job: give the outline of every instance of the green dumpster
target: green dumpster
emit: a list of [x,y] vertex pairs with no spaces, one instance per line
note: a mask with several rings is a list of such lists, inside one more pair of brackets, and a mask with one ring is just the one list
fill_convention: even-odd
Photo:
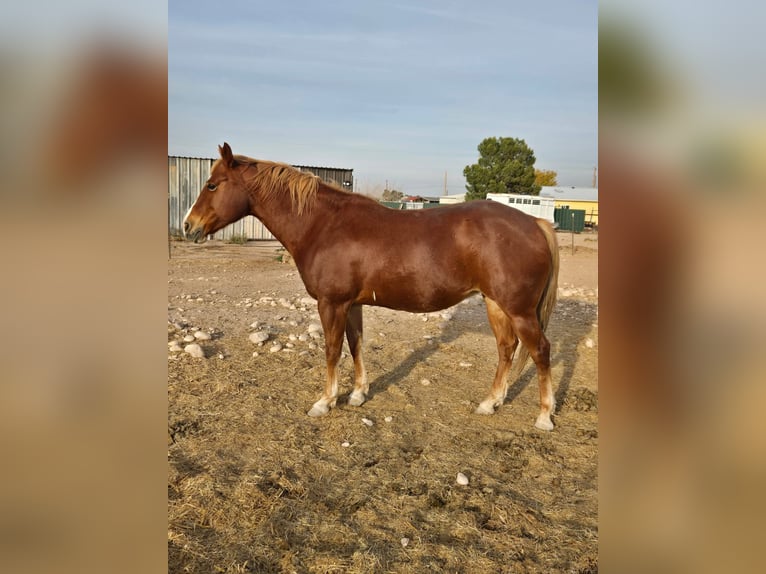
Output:
[[583,231],[585,226],[585,220],[586,210],[571,209],[566,206],[554,209],[554,222],[558,224],[558,230],[572,231],[579,233]]

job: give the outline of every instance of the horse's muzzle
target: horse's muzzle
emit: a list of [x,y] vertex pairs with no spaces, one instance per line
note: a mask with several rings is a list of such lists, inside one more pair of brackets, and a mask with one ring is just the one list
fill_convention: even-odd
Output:
[[205,242],[207,236],[206,235],[201,227],[196,227],[192,230],[189,223],[185,221],[184,226],[184,233],[187,239],[191,240],[195,243],[201,243]]

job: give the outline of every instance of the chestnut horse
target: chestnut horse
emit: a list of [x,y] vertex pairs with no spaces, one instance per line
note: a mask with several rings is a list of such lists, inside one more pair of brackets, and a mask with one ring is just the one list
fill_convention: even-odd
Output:
[[338,392],[337,368],[345,332],[354,363],[355,383],[348,402],[354,407],[364,403],[369,390],[362,354],[362,305],[372,305],[413,312],[431,312],[447,308],[477,292],[483,294],[490,324],[496,339],[499,361],[489,396],[475,409],[478,414],[491,414],[503,402],[508,388],[507,377],[513,361],[513,375],[519,376],[530,354],[537,368],[541,407],[535,426],[546,431],[554,428],[550,418],[555,406],[550,371],[550,344],[543,333],[556,301],[559,260],[555,232],[549,223],[493,201],[477,201],[425,210],[394,211],[367,197],[338,189],[290,166],[234,155],[226,142],[212,167],[209,178],[184,220],[184,234],[196,242],[249,214],[259,218],[293,257],[309,295],[316,299],[325,337],[327,377],[324,393],[308,412],[310,416],[325,415],[336,403]]

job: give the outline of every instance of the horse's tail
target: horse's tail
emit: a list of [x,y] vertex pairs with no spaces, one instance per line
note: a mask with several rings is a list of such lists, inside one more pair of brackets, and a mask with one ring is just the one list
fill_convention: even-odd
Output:
[[[537,317],[544,334],[557,300],[559,267],[559,252],[556,233],[551,224],[547,220],[537,218],[536,222],[544,234],[551,255],[551,268],[547,283],[537,307]],[[516,380],[521,374],[529,357],[529,352],[523,344],[519,343],[513,362],[509,380]]]
[[551,257],[551,270],[546,287],[539,303],[537,311],[539,322],[544,333],[557,300],[559,267],[559,250],[555,231],[550,223],[544,219],[537,219],[537,223],[544,233],[547,242]]

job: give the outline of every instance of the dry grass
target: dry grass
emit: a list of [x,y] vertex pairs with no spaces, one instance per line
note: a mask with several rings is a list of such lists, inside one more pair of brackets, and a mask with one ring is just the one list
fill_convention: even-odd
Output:
[[[546,434],[532,428],[538,407],[537,387],[529,368],[511,390],[508,401],[493,418],[476,416],[471,411],[486,394],[494,370],[496,350],[482,307],[470,303],[461,306],[448,324],[381,309],[365,309],[367,367],[373,388],[371,400],[358,409],[342,403],[326,417],[313,420],[304,414],[317,397],[324,378],[323,351],[251,355],[254,348],[247,340],[247,325],[255,319],[281,326],[280,317],[305,321],[305,313],[281,309],[236,307],[236,301],[260,292],[293,297],[302,291],[293,269],[271,260],[210,250],[209,256],[175,254],[171,262],[171,317],[178,313],[176,295],[197,289],[200,276],[220,278],[203,287],[218,291],[203,302],[183,302],[183,313],[193,326],[214,326],[221,331],[206,346],[209,358],[200,361],[184,355],[169,361],[169,572],[347,573],[400,572],[597,572],[597,390],[596,349],[584,347],[585,337],[597,338],[595,302],[563,299],[554,314],[548,331],[554,347],[554,374],[560,406],[554,431]],[[348,392],[352,368],[348,358],[342,364],[344,391]],[[457,471],[470,478],[468,487],[455,484]],[[374,421],[372,428],[360,423],[363,416]],[[464,359],[475,366],[467,369],[457,366]]]

